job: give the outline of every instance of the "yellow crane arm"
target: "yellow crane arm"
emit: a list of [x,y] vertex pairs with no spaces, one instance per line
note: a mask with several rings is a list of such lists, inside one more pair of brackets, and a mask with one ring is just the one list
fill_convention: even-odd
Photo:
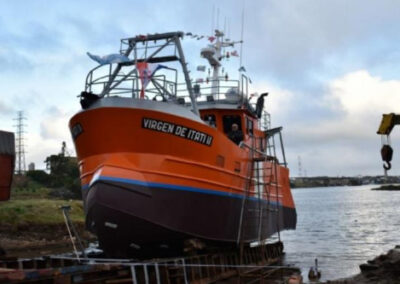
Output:
[[395,113],[392,113],[388,114],[383,114],[383,117],[378,130],[377,133],[377,134],[384,135],[389,135],[391,132],[394,126],[400,124],[400,115],[394,114]]
[[382,146],[381,153],[382,159],[386,164],[383,165],[383,166],[385,170],[385,174],[386,176],[386,171],[391,169],[391,162],[393,154],[393,150],[390,145],[389,140],[388,138],[393,129],[395,125],[399,125],[400,123],[400,115],[394,114],[395,113],[392,113],[388,114],[383,114],[382,120],[378,129],[377,134],[384,135],[388,136],[387,137],[386,143],[383,142],[384,140],[382,139]]

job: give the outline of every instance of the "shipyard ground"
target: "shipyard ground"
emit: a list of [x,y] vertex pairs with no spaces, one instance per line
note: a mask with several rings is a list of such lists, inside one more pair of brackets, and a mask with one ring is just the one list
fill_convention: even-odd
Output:
[[71,200],[49,199],[47,189],[43,188],[34,191],[30,190],[14,191],[10,201],[0,203],[0,255],[5,253],[9,256],[22,257],[29,257],[71,251],[71,243],[60,206],[65,205],[70,205],[71,209],[70,216],[77,230],[86,243],[95,239],[93,235],[89,234],[84,228],[84,216],[83,212],[82,201],[78,200]]
[[[64,204],[72,205],[71,217],[80,234],[86,243],[96,238],[84,229],[84,220],[81,200],[48,200],[46,190],[38,190],[34,192],[18,192],[12,200],[1,204],[0,209],[0,258],[8,260],[7,269],[4,264],[0,270],[0,276],[8,275],[15,278],[13,283],[56,283],[51,281],[47,282],[34,282],[34,280],[22,280],[23,275],[37,275],[38,271],[60,275],[57,281],[70,279],[71,282],[56,282],[60,283],[73,283],[82,277],[87,277],[89,283],[125,283],[114,281],[125,279],[127,283],[132,283],[132,271],[128,268],[123,266],[119,267],[112,265],[94,265],[87,266],[79,264],[76,260],[67,260],[40,258],[41,256],[73,251],[60,208]],[[260,275],[264,275],[264,283],[286,283],[290,275],[295,274],[299,270],[279,268],[279,260],[271,256],[269,264],[278,265],[276,268],[261,269],[256,267],[243,269],[240,277],[238,269],[224,269],[225,274],[217,264],[222,259],[214,254],[214,258],[206,260],[199,258],[197,262],[215,264],[208,267],[199,268],[194,266],[189,269],[196,269],[213,278],[209,282],[205,281],[201,283],[262,283],[259,279]],[[400,246],[362,265],[360,274],[353,277],[325,282],[333,284],[374,283],[400,283]],[[173,272],[175,270],[177,277],[182,277],[182,271],[180,265],[171,265],[169,271]],[[138,282],[143,279],[143,267],[139,267],[137,271]],[[0,283],[10,283],[10,281],[2,279]],[[170,283],[179,283],[178,280]],[[217,282],[216,277],[221,277]],[[153,273],[149,267],[149,273]],[[304,279],[305,284],[309,280]],[[62,271],[66,275],[61,275]]]
[[[41,225],[33,224],[21,225],[16,227],[12,227],[1,225],[0,228],[0,254],[15,257],[31,257],[59,253],[70,252],[72,248],[70,239],[64,223],[63,224]],[[83,224],[81,225],[75,226],[86,243],[95,240],[95,237],[85,230]]]
[[[132,283],[133,276],[131,267],[122,265],[97,263],[93,264],[78,262],[73,254],[71,259],[57,259],[52,256],[72,251],[71,242],[60,207],[64,205],[71,205],[70,216],[80,236],[86,245],[96,238],[84,229],[84,216],[81,200],[71,200],[49,199],[49,191],[45,188],[33,190],[25,189],[13,192],[12,199],[0,205],[0,283],[76,283],[115,283]],[[212,252],[205,254],[186,256],[188,268],[185,274],[180,264],[182,257],[170,259],[157,259],[152,262],[163,264],[159,271],[159,277],[169,277],[170,281],[161,283],[185,283],[184,274],[192,280],[186,283],[194,283],[193,279],[202,283],[247,283],[261,278],[281,283],[293,273],[299,271],[294,268],[286,270],[278,267],[270,268],[263,266],[278,265],[283,248],[280,243],[277,247],[263,251],[259,249],[245,250],[242,262],[239,256],[239,250],[227,252]],[[144,274],[148,273],[149,283],[155,283],[155,269],[151,265],[147,268],[139,265],[135,270],[136,283],[146,283]],[[239,270],[239,265],[246,265]],[[199,264],[205,267],[198,267]]]
[[246,250],[242,264],[239,258],[239,252],[229,252],[165,259],[155,259],[139,262],[132,260],[104,260],[93,258],[90,262],[86,261],[79,262],[75,257],[61,256],[49,256],[40,258],[18,259],[7,257],[0,258],[0,283],[87,283],[181,283],[277,283],[292,283],[363,284],[382,283],[380,284],[400,283],[400,245],[386,253],[360,265],[361,272],[357,275],[349,278],[320,282],[310,282],[306,279],[302,282],[299,277],[300,272],[297,268],[284,266],[280,261],[282,252],[280,243],[263,252],[260,248]]
[[[15,278],[12,283],[71,283],[75,283],[73,279],[82,279],[86,277],[88,281],[79,283],[114,283],[111,279],[127,281],[118,283],[132,283],[132,271],[125,266],[105,265],[83,265],[74,260],[61,260],[38,257],[45,255],[71,251],[71,244],[63,222],[59,224],[46,225],[30,224],[16,227],[10,226],[2,226],[0,241],[6,249],[7,256],[3,256],[3,260],[8,259],[8,268],[0,268],[0,276],[8,275]],[[200,268],[188,266],[188,269],[196,269],[211,277],[208,282],[204,281],[198,283],[287,283],[290,276],[299,272],[295,269],[279,268],[279,260],[271,256],[268,265],[278,265],[276,269],[261,269],[256,267],[243,269],[240,277],[237,269],[222,269],[218,264],[227,262],[222,261],[220,256],[215,255],[206,259],[199,257],[196,263],[212,263],[209,267]],[[361,273],[353,277],[323,282],[334,284],[352,284],[359,283],[363,284],[378,283],[400,283],[400,245],[396,248],[360,266]],[[32,278],[41,267],[47,274],[51,270],[57,275],[64,273],[57,281],[61,279],[68,282],[53,282],[54,278],[48,282],[36,282],[32,280],[22,280],[23,274],[20,268],[24,268],[26,273],[30,273]],[[175,270],[177,278],[183,276],[180,265],[170,265],[168,269],[169,274]],[[144,268],[139,266],[136,271],[140,280],[136,283],[145,283],[143,278]],[[77,226],[80,232],[84,232],[82,224]],[[258,277],[264,275],[264,280],[269,282],[261,282]],[[0,282],[1,283],[11,283],[8,279]],[[154,270],[149,266],[149,272],[154,274]],[[171,283],[186,283],[176,281]],[[303,283],[307,283],[306,278]]]
[[216,251],[203,254],[170,258],[142,260],[126,259],[108,259],[93,257],[78,260],[75,256],[59,256],[55,255],[38,258],[18,259],[7,257],[0,258],[0,283],[83,283],[87,284],[96,283],[170,283],[200,283],[285,283],[295,273],[300,274],[299,270],[293,267],[286,267],[281,265],[280,260],[283,253],[283,244],[279,242],[253,248],[247,247],[226,251]]

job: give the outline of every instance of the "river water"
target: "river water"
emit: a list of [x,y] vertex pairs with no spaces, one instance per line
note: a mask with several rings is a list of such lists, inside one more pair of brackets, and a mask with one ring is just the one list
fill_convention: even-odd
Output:
[[281,233],[281,238],[284,242],[286,255],[285,262],[296,266],[302,269],[303,276],[307,279],[308,270],[317,257],[322,274],[321,280],[331,280],[350,276],[359,273],[359,265],[392,248],[400,243],[400,191],[374,191],[370,190],[377,185],[368,185],[366,186],[313,188],[295,189],[291,190],[296,204],[298,219],[296,231],[286,231]]

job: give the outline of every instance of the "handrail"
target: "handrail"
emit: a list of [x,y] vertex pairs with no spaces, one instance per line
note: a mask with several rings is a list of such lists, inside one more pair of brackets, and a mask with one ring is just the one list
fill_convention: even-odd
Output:
[[[129,73],[125,74],[118,73],[113,79],[117,81],[111,87],[107,95],[114,94],[112,95],[121,94],[128,94],[134,96],[134,94],[140,91],[138,87],[137,81],[142,78],[137,72],[135,67]],[[104,90],[104,87],[108,84],[110,80],[113,75],[113,69],[110,64],[108,64],[109,68],[97,76],[96,76],[95,72],[101,68],[99,67],[106,67],[106,65],[102,65],[98,66],[90,71],[87,76],[85,86],[85,91],[92,92],[94,88],[101,88],[98,90],[101,94]],[[161,84],[153,89],[156,90],[160,86],[166,88],[169,86],[174,86],[173,90],[173,94],[169,91],[164,93],[168,93],[170,97],[171,96],[175,96],[176,90],[176,86],[177,82],[171,79],[167,79],[165,75],[161,74],[162,75],[154,75],[152,78],[152,82],[157,81]],[[174,72],[173,77],[177,80],[177,70],[172,68],[164,68]],[[126,84],[127,82],[132,85],[128,86],[124,85],[120,83]],[[146,91],[150,92],[149,87]]]
[[247,144],[243,141],[242,140],[239,144],[240,149],[241,148],[245,147],[253,151],[254,151],[259,154],[267,157],[267,155],[263,152],[262,152],[251,146]]
[[[285,165],[283,166],[287,167],[287,164],[284,152],[284,149],[283,152],[284,163],[280,163],[277,157],[275,156],[270,156],[267,154],[263,152],[258,150],[255,148],[251,146],[250,146],[243,141],[242,140],[239,144],[240,149],[241,148],[245,147],[261,155],[267,159],[270,157],[274,158],[279,165]],[[281,144],[283,145],[282,142]]]
[[[209,100],[208,96],[213,96],[212,101],[216,102],[221,101],[225,103],[230,103],[239,104],[244,94],[240,93],[240,80],[227,80],[222,78],[217,79],[221,82],[218,87],[218,91],[215,93],[214,89],[211,85],[214,80],[209,80],[208,83],[204,82],[197,82],[196,84],[201,85],[200,93],[196,95],[196,101],[199,102]],[[147,88],[146,92],[155,94],[159,91],[161,86],[163,87],[161,94],[168,94],[168,97],[180,97],[189,99],[190,95],[185,82],[177,82],[177,70],[172,68],[165,68],[174,72],[176,72],[172,79],[170,75],[168,79],[164,74],[158,75],[154,75],[152,78],[152,83],[157,82],[153,89]],[[101,93],[113,74],[113,69],[112,64],[101,65],[92,69],[87,76],[86,81],[85,90],[89,92],[99,92]],[[112,86],[108,95],[121,95],[125,94],[134,96],[136,94],[140,91],[137,81],[142,78],[136,73],[129,72],[128,74],[118,74],[113,78],[118,82],[122,80],[124,83],[131,82],[129,86],[120,84]],[[102,73],[96,76],[97,70]],[[232,91],[231,97],[228,96],[231,89]],[[101,72],[101,67],[106,70]]]
[[[145,89],[150,97],[145,99],[151,99],[159,93],[167,96],[177,103],[179,98],[183,98],[185,101],[184,105],[188,106],[193,104],[193,97],[195,104],[204,102],[213,103],[221,102],[222,103],[240,105],[247,100],[248,94],[247,76],[242,76],[241,80],[234,80],[221,76],[217,79],[213,79],[209,78],[200,82],[194,82],[192,79],[190,85],[185,81],[178,82],[178,70],[166,67],[159,71],[162,75],[157,74],[151,77],[151,84]],[[108,96],[112,95],[136,97],[139,97],[141,76],[138,73],[135,65],[109,64],[96,66],[87,74],[84,91]],[[212,86],[214,81],[218,81],[217,90]],[[167,69],[172,71],[172,73],[168,73]],[[123,74],[122,70],[126,71]],[[179,101],[180,105],[183,102]]]

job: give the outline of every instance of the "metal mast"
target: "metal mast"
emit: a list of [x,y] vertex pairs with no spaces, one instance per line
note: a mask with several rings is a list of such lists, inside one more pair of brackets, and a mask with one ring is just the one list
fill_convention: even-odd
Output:
[[24,112],[22,111],[18,111],[16,120],[17,124],[15,125],[16,129],[16,162],[17,160],[15,173],[19,175],[24,174],[26,170],[24,142],[24,132],[25,134],[24,127],[26,126],[23,121],[27,119],[24,116]]

